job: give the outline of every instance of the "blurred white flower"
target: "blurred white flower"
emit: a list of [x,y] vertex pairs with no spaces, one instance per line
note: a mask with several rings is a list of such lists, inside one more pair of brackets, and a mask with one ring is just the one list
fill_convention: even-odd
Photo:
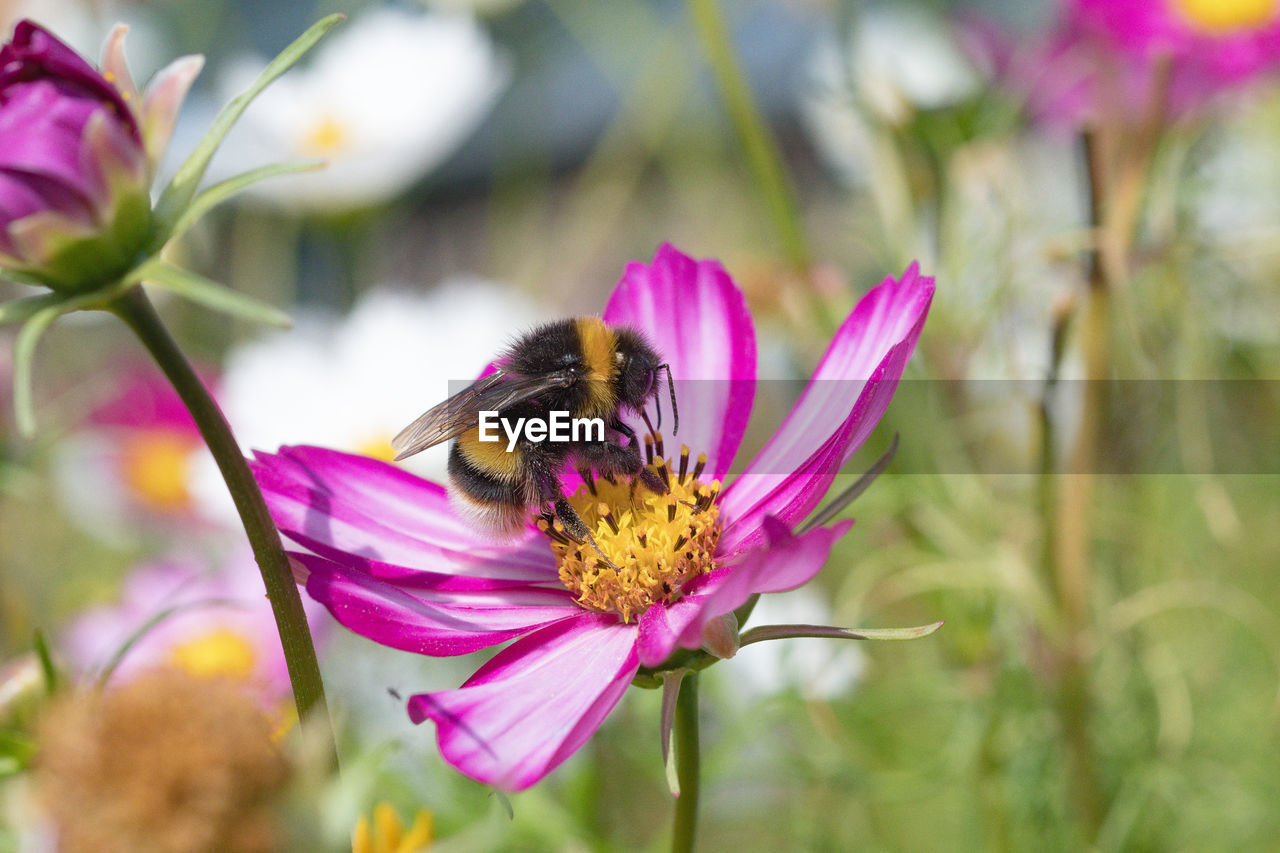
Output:
[[865,102],[885,119],[896,124],[906,121],[914,111],[951,106],[977,94],[983,85],[980,74],[962,50],[954,31],[945,18],[911,5],[898,4],[871,7],[860,17],[848,43],[852,77]]
[[1188,184],[1197,247],[1193,264],[1203,266],[1189,274],[1194,284],[1188,295],[1218,333],[1231,340],[1252,345],[1274,345],[1280,338],[1280,326],[1274,321],[1280,311],[1280,291],[1273,287],[1258,287],[1256,282],[1275,280],[1277,267],[1275,247],[1280,231],[1280,160],[1275,155],[1276,126],[1280,103],[1272,99],[1254,112],[1228,117],[1202,145],[1204,152]]
[[873,159],[873,134],[868,122],[899,126],[909,121],[916,111],[949,107],[977,95],[983,86],[982,74],[966,55],[953,28],[945,18],[913,6],[879,5],[862,11],[846,42],[831,36],[819,44],[809,67],[809,91],[803,102],[803,113],[820,153],[850,184],[863,182]]
[[[755,643],[741,650],[731,662],[733,684],[750,696],[767,696],[786,690],[798,690],[805,698],[826,700],[847,695],[861,679],[866,667],[866,658],[857,641],[816,638],[797,638]],[[830,625],[834,618],[830,609],[819,593],[807,586],[784,594],[761,596],[747,625],[794,624]]]
[[[384,203],[404,191],[445,158],[476,129],[508,81],[509,69],[482,28],[469,16],[379,8],[355,17],[318,46],[314,60],[273,83],[250,107],[213,164],[221,177],[269,162],[314,158],[328,161],[322,171],[277,177],[254,186],[247,196],[282,208],[337,212]],[[244,89],[265,63],[245,61],[227,75],[230,94]]]
[[[311,444],[391,459],[390,439],[417,416],[470,381],[518,334],[539,318],[527,299],[482,280],[461,278],[448,281],[424,295],[391,289],[376,289],[365,294],[346,318],[302,313],[295,316],[295,326],[233,350],[226,359],[218,399],[244,451],[277,449],[281,445]],[[420,474],[443,482],[448,448],[442,444],[405,461],[405,465]],[[204,502],[227,505],[225,490],[211,461],[199,474],[197,488]]]

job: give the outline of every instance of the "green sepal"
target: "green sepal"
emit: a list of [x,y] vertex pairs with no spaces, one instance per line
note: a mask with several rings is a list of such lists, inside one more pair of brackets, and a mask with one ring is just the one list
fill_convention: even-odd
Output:
[[0,305],[0,325],[24,322],[40,311],[63,300],[63,295],[55,293],[44,293],[7,301]]
[[673,797],[679,797],[681,792],[674,754],[674,723],[676,706],[684,676],[689,673],[689,669],[680,668],[660,674],[663,690],[660,721],[661,753],[668,789]]
[[165,262],[156,260],[146,265],[145,280],[176,295],[211,309],[253,322],[284,328],[291,326],[291,318],[284,312],[274,306],[233,290],[217,282],[195,273],[176,267]]
[[257,95],[298,61],[316,42],[346,16],[333,14],[317,22],[270,62],[251,86],[233,99],[221,110],[209,130],[163,191],[155,209],[157,228],[154,248],[158,248],[168,241],[193,199],[214,154],[234,124]]
[[173,225],[169,234],[169,239],[173,239],[186,231],[214,207],[257,182],[278,175],[296,173],[322,168],[326,162],[322,160],[306,160],[267,165],[243,173],[212,185],[198,194]]
[[32,371],[35,348],[41,336],[58,317],[70,312],[106,307],[110,302],[136,285],[144,276],[148,268],[159,262],[149,261],[137,266],[115,282],[89,292],[73,295],[56,292],[13,301],[0,307],[0,323],[26,321],[15,341],[13,364],[13,388],[15,419],[19,432],[24,437],[29,438],[34,434],[36,425],[32,389]]
[[24,438],[33,437],[36,428],[32,384],[32,372],[35,348],[41,336],[64,311],[65,299],[36,312],[22,327],[15,343],[13,361],[13,395],[16,426]]

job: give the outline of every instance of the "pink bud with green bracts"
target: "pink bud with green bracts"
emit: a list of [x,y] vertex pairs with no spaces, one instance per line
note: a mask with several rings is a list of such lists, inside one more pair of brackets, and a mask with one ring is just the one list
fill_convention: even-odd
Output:
[[29,21],[21,21],[0,51],[0,268],[60,290],[87,290],[118,277],[133,265],[151,237],[149,188],[153,164],[167,139],[178,105],[200,65],[194,59],[181,60],[158,74],[145,101],[134,88],[123,61],[121,27],[110,38],[101,72],[46,30]]

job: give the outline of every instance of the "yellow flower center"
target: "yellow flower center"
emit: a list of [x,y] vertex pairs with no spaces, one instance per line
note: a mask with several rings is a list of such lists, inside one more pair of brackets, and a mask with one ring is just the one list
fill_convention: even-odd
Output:
[[417,853],[428,848],[434,838],[434,821],[431,812],[422,807],[417,811],[413,825],[407,833],[394,807],[383,801],[374,808],[372,823],[365,814],[360,816],[353,833],[352,844],[353,853]]
[[393,461],[397,453],[392,446],[390,435],[379,435],[365,439],[354,448],[357,454],[389,462]]
[[173,663],[190,674],[201,677],[226,676],[247,679],[253,674],[256,658],[253,646],[241,635],[225,628],[217,628],[173,648],[170,654]]
[[171,431],[152,430],[143,432],[129,439],[125,444],[123,458],[123,478],[134,493],[143,503],[156,510],[168,512],[183,511],[190,507],[191,497],[188,488],[190,454],[195,444],[191,438]]
[[1192,25],[1211,34],[1218,35],[1233,31],[1257,29],[1274,20],[1280,7],[1276,0],[1174,0],[1174,5]]
[[324,115],[309,128],[301,140],[300,147],[303,156],[316,157],[328,157],[340,152],[349,144],[350,133],[347,125],[330,115]]
[[[715,549],[721,530],[717,500],[721,487],[719,481],[704,484],[699,478],[708,460],[705,454],[699,456],[693,470],[689,470],[690,449],[684,446],[677,467],[663,457],[661,436],[657,438],[656,455],[653,440],[646,437],[647,467],[670,488],[667,494],[656,494],[639,480],[595,479],[587,474],[584,486],[568,500],[592,532],[599,552],[588,542],[579,543],[569,536],[558,519],[543,518],[538,525],[548,537],[559,565],[559,578],[581,606],[595,611],[618,613],[624,622],[630,622],[656,603],[676,601],[689,581],[713,569]],[[601,559],[601,551],[615,567]]]

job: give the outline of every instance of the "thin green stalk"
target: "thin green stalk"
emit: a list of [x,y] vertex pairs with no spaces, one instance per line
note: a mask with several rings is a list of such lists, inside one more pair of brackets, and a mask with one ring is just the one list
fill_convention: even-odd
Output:
[[1101,426],[1106,411],[1105,386],[1109,365],[1108,344],[1111,277],[1121,250],[1116,243],[1114,195],[1097,137],[1087,132],[1082,141],[1087,173],[1090,222],[1096,242],[1084,260],[1088,287],[1081,325],[1086,381],[1081,420],[1071,461],[1053,509],[1049,546],[1050,574],[1066,634],[1057,665],[1058,712],[1069,756],[1073,802],[1088,841],[1092,844],[1101,828],[1106,809],[1092,736],[1093,702],[1086,657],[1090,597],[1094,573],[1092,511]]
[[690,853],[694,848],[699,794],[700,766],[698,713],[698,673],[690,672],[683,677],[676,705],[674,726],[675,732],[675,756],[680,793],[676,799],[671,848],[672,853]]
[[789,261],[801,275],[807,277],[810,268],[811,258],[794,195],[776,144],[758,108],[734,51],[727,24],[718,0],[690,0],[691,14],[719,89],[727,107],[732,124],[746,154],[748,165]]
[[280,635],[300,719],[323,725],[333,743],[318,662],[301,601],[289,563],[263,498],[225,418],[166,329],[142,288],[137,286],[108,306],[133,330],[165,374],[194,419],[217,464],[239,514],[261,572]]

